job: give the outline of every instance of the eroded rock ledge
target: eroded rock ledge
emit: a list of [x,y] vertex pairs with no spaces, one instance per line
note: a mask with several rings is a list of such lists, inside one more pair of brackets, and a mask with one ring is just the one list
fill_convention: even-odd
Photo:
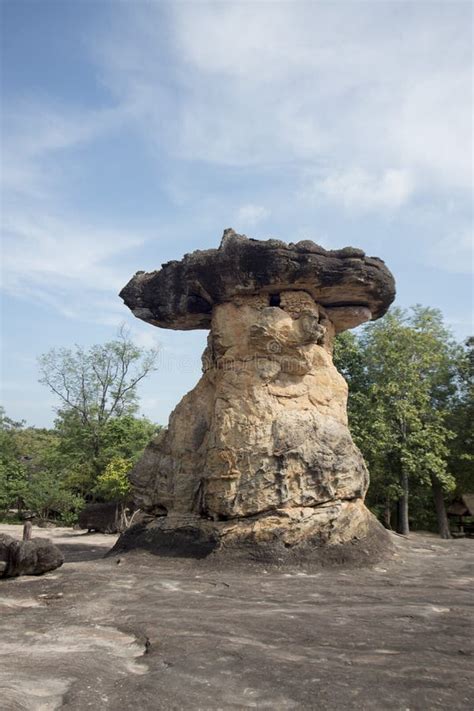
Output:
[[149,273],[138,272],[119,294],[137,317],[159,327],[185,330],[210,328],[213,306],[235,300],[238,295],[267,294],[269,306],[270,295],[289,289],[303,290],[326,309],[338,331],[353,327],[368,320],[378,318],[386,312],[395,295],[394,278],[381,259],[366,256],[362,250],[350,247],[339,250],[327,250],[306,239],[295,244],[273,239],[262,241],[250,239],[227,228],[218,249],[198,250],[187,255],[181,260],[163,264],[161,270]]

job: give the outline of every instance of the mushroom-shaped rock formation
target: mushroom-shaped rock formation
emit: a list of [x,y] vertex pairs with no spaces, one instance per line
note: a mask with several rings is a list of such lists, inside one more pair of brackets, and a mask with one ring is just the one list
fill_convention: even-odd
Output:
[[178,329],[210,328],[207,347],[203,355],[203,375],[195,388],[183,398],[170,417],[169,426],[149,446],[131,473],[135,504],[150,515],[150,522],[133,528],[120,539],[118,549],[142,545],[164,554],[230,557],[235,553],[265,560],[305,560],[320,554],[322,549],[353,546],[355,541],[382,541],[385,533],[363,504],[369,477],[362,455],[352,441],[347,424],[347,384],[331,362],[334,334],[385,314],[395,295],[394,279],[382,261],[351,247],[330,252],[309,241],[287,244],[278,240],[256,241],[226,229],[220,248],[194,252],[151,273],[138,272],[120,294],[136,316],[160,327]]

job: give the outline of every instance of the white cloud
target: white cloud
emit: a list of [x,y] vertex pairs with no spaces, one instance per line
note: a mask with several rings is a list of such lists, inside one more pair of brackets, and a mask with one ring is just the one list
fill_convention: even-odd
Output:
[[157,328],[145,323],[140,323],[136,325],[133,325],[130,329],[130,336],[133,342],[139,347],[149,349],[157,349],[161,351],[163,347],[159,332]]
[[346,209],[356,212],[364,212],[374,210],[390,210],[399,208],[409,199],[413,192],[413,182],[410,175],[406,171],[394,169],[388,170],[380,175],[370,174],[357,168],[348,172],[330,175],[320,180],[316,180],[307,196],[316,199],[321,195],[329,201],[342,204]]
[[237,222],[237,228],[238,230],[240,225],[253,227],[270,216],[270,211],[263,206],[250,203],[242,206],[238,210],[236,218]]
[[18,298],[41,302],[48,305],[69,318],[112,324],[117,324],[124,319],[117,293],[130,277],[128,264],[119,267],[109,264],[114,258],[139,245],[141,240],[120,230],[103,229],[95,225],[85,224],[72,217],[59,217],[48,214],[44,206],[36,206],[21,212],[11,209],[3,220],[2,289]]
[[22,100],[2,111],[2,168],[0,177],[2,190],[34,198],[47,198],[61,178],[54,160],[59,153],[95,139],[119,126],[123,121],[123,113],[120,108],[97,110],[71,110],[64,106],[53,105],[46,98],[43,102]]
[[72,112],[64,108],[23,101],[4,112],[1,179],[2,197],[1,229],[2,233],[2,290],[19,298],[46,304],[66,317],[112,324],[119,323],[117,292],[129,277],[129,270],[114,266],[117,257],[142,244],[145,238],[112,226],[105,228],[96,223],[82,219],[66,205],[68,201],[63,164],[68,162],[58,160],[59,154],[67,158],[67,152],[82,143],[91,142],[121,123],[121,110],[87,111]]
[[[222,165],[282,168],[298,163],[302,169],[316,165],[323,178],[356,171],[380,177],[386,183],[372,207],[402,202],[406,192],[424,190],[430,186],[440,190],[469,190],[471,186],[471,130],[470,7],[461,3],[389,3],[199,2],[135,6],[119,27],[100,42],[104,81],[146,133],[177,157]],[[409,189],[402,175],[410,174]],[[163,44],[164,27],[170,40]],[[164,56],[164,47],[170,48],[170,55]]]
[[428,261],[431,265],[453,273],[464,274],[471,274],[474,270],[474,233],[471,225],[460,231],[446,236],[439,240],[434,242],[427,257]]
[[120,282],[120,275],[105,263],[114,255],[139,245],[142,241],[120,231],[101,229],[93,225],[82,224],[72,219],[65,220],[41,211],[21,214],[14,212],[6,216],[3,222],[4,236],[4,255],[3,264],[6,280],[4,284],[6,288],[12,288],[25,280],[30,285],[47,285],[53,282],[59,286],[78,285],[84,288],[92,288],[102,291],[117,287]]

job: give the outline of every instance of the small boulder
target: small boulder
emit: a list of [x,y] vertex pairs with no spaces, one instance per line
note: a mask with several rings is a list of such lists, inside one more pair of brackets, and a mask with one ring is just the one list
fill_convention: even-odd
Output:
[[57,546],[47,539],[38,538],[24,541],[19,541],[5,534],[0,534],[0,577],[16,577],[20,575],[40,575],[60,567],[64,561],[63,555]]

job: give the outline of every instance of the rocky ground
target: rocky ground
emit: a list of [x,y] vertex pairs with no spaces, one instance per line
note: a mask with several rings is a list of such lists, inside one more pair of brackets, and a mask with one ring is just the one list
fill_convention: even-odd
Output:
[[[394,536],[396,552],[392,559],[371,569],[325,568],[310,574],[272,570],[210,570],[205,563],[158,558],[150,554],[131,553],[120,557],[102,558],[116,537],[61,529],[37,530],[33,534],[52,538],[66,554],[65,566],[43,577],[25,577],[0,581],[0,706],[3,711],[69,709],[73,710],[238,709],[399,710],[472,709],[474,694],[473,590],[474,540],[443,541],[433,536],[414,535],[408,540]],[[20,537],[20,526],[0,526],[0,531]]]

